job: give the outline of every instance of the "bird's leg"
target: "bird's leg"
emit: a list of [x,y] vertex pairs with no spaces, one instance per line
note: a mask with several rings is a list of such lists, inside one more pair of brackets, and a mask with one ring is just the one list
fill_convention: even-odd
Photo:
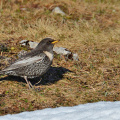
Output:
[[39,84],[41,82],[42,78],[36,83],[35,84],[35,85]]
[[29,85],[30,85],[32,89],[33,87],[33,86],[29,80]]
[[30,90],[32,84],[27,80],[27,76],[24,76],[24,78],[27,83],[29,87]]

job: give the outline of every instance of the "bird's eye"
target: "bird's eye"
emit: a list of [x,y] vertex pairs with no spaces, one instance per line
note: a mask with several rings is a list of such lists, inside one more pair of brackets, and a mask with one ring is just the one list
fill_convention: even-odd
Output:
[[51,44],[51,41],[48,41],[47,44]]

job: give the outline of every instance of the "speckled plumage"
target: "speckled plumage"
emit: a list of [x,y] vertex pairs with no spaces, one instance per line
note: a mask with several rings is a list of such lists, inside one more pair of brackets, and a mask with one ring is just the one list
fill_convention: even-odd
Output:
[[21,76],[22,77],[27,76],[27,78],[32,78],[40,76],[44,74],[48,69],[52,63],[52,61],[50,61],[48,57],[45,55],[44,55],[42,60],[35,62],[31,64],[27,65],[17,68],[11,70],[3,71],[5,70],[2,71],[4,74],[16,76]]
[[[50,38],[46,38],[42,40],[35,49],[30,52],[29,52],[22,56],[16,61],[13,64],[1,71],[0,70],[0,74],[4,74],[8,75],[19,76],[26,78],[26,77],[28,78],[32,78],[40,76],[44,74],[49,68],[52,63],[53,57],[53,47],[55,42],[56,44],[56,41]],[[29,83],[28,80],[27,83]]]

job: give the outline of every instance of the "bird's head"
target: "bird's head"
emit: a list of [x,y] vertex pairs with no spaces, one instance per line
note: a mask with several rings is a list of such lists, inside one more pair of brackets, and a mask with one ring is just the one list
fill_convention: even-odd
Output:
[[52,51],[53,49],[54,44],[58,42],[58,40],[55,40],[51,38],[44,38],[44,39],[40,41],[41,42],[37,45],[36,49],[42,50],[45,51]]

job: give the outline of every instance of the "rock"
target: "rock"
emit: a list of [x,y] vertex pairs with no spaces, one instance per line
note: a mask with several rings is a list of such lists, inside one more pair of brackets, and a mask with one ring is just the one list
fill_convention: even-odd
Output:
[[79,59],[78,54],[77,53],[73,53],[65,48],[61,47],[57,47],[53,48],[53,51],[57,54],[63,55],[67,61],[69,59],[76,61],[80,60]]
[[[76,61],[80,60],[79,59],[78,54],[77,53],[73,53],[67,49],[63,47],[54,47],[53,50],[56,54],[60,55],[61,59],[62,58],[64,57],[66,60],[70,59]],[[20,44],[24,46],[28,46],[32,49],[33,49],[39,44],[36,42],[26,40],[22,40],[21,42],[20,40]],[[18,53],[18,57],[20,57],[26,53],[26,51],[22,50],[22,51]]]
[[26,46],[30,44],[27,43],[30,41],[26,40],[23,40],[19,42],[22,46]]
[[76,53],[73,54],[73,59],[74,61],[78,61],[79,59],[78,54]]
[[58,54],[67,55],[71,54],[71,52],[65,48],[61,47],[54,47],[53,50],[55,52]]
[[59,7],[55,7],[52,11],[52,13],[57,14],[61,14],[59,15],[65,16],[66,15]]
[[21,6],[20,10],[25,11],[28,9],[26,8],[22,8]]
[[37,42],[29,41],[29,47],[33,49],[39,44]]
[[21,40],[23,41],[20,41],[20,44],[23,46],[28,46],[32,49],[33,49],[39,44],[37,42],[25,40]]

